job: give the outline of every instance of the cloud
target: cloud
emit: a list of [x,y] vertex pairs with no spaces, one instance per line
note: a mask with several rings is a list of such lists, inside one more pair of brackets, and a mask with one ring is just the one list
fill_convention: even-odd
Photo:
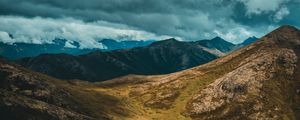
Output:
[[226,40],[228,40],[228,41],[236,44],[241,43],[246,39],[239,39],[242,38],[246,38],[252,36],[260,36],[264,33],[257,33],[254,31],[248,30],[244,28],[246,27],[235,27],[237,28],[229,29],[229,30],[225,32],[223,30],[223,32],[216,29],[214,30],[214,34],[215,33],[219,36]]
[[0,31],[0,40],[3,40],[1,41],[5,43],[12,44],[14,42],[7,32],[3,31]]
[[[12,43],[16,42],[29,43],[39,44],[50,43],[56,38],[60,38],[69,40],[67,43],[74,41],[80,42],[80,48],[103,48],[104,46],[97,41],[106,38],[110,38],[120,40],[141,40],[158,39],[162,39],[169,38],[169,36],[158,36],[152,33],[147,32],[140,30],[124,25],[120,24],[116,24],[103,21],[99,21],[88,23],[83,22],[83,21],[70,18],[57,19],[36,17],[34,18],[28,18],[12,16],[0,16],[0,23],[1,24],[0,31],[0,41],[7,43]],[[9,38],[9,34],[13,34],[13,39]],[[65,44],[69,47],[73,47],[69,44]]]
[[[204,33],[212,32],[215,27],[224,27],[221,25],[215,24],[219,19],[228,18],[232,13],[232,5],[226,0],[215,0],[211,1],[201,0],[168,0],[164,1],[158,0],[125,0],[121,1],[117,0],[92,0],[88,2],[84,2],[81,0],[76,0],[69,2],[62,0],[43,1],[37,0],[29,0],[20,2],[19,0],[2,0],[0,3],[0,14],[11,15],[20,15],[28,17],[34,17],[38,16],[43,17],[57,19],[69,17],[87,22],[103,21],[107,21],[111,23],[117,23],[129,26],[158,35],[179,36],[185,40],[197,40],[205,38]],[[214,33],[209,37],[214,37]]]
[[[179,37],[183,40],[197,40],[211,38],[220,35],[213,31],[216,30],[223,34],[231,34],[230,40],[235,42],[249,37],[243,32],[232,32],[237,30],[241,27],[256,36],[262,35],[257,33],[265,33],[268,26],[275,26],[283,24],[291,24],[296,26],[300,26],[300,15],[299,0],[212,0],[90,0],[86,2],[82,0],[74,0],[70,1],[66,0],[0,0],[0,17],[5,16],[23,16],[29,20],[36,19],[36,17],[40,17],[40,19],[47,19],[51,18],[55,23],[59,23],[66,19],[71,18],[78,22],[75,23],[86,26],[99,26],[112,28],[117,29],[126,29],[140,31],[138,35],[127,35],[135,38],[144,36],[147,38],[153,38],[151,36],[166,36]],[[286,11],[282,11],[286,7],[289,12],[288,16]],[[101,21],[99,25],[97,25],[97,21]],[[34,42],[40,42],[37,40],[31,40]],[[108,36],[110,37],[117,38],[114,36]],[[146,33],[151,35],[146,36]],[[131,34],[133,32],[127,32]]]
[[289,1],[290,0],[271,0],[273,1],[265,0],[239,0],[244,3],[247,9],[247,13],[246,13],[247,15],[256,14],[260,14],[264,12],[270,12],[275,11],[279,9],[281,4],[282,4]]
[[281,21],[283,18],[284,17],[290,14],[289,10],[287,9],[289,8],[284,7],[282,8],[278,11],[276,13],[274,17],[274,21],[277,22]]

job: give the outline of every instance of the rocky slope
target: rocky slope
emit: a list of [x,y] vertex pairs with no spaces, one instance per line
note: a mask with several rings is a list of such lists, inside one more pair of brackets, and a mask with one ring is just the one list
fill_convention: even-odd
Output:
[[95,52],[85,55],[75,56],[64,54],[44,54],[37,57],[31,58],[25,58],[18,61],[19,64],[23,66],[32,70],[48,74],[48,75],[63,79],[78,79],[92,81],[98,81],[110,79],[121,76],[131,74],[141,74],[145,75],[156,74],[164,74],[178,71],[196,66],[200,64],[204,64],[217,58],[221,55],[211,51],[209,49],[194,43],[185,42],[181,42],[174,39],[169,39],[163,41],[157,42],[145,47],[141,47],[130,49],[121,50],[117,50],[109,52]]

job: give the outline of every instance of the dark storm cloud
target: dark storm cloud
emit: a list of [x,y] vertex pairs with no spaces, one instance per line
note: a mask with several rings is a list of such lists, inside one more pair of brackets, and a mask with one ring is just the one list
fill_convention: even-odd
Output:
[[300,26],[299,19],[300,5],[299,0],[272,0],[268,1],[262,0],[87,0],[89,1],[81,0],[0,0],[0,14],[6,16],[23,16],[33,20],[38,16],[43,17],[39,19],[54,18],[52,19],[60,21],[65,18],[73,18],[80,21],[85,24],[93,23],[99,21],[105,21],[111,24],[122,24],[131,30],[131,27],[139,31],[148,32],[152,34],[156,37],[163,36],[176,36],[181,38],[184,40],[195,40],[217,36],[221,36],[230,41],[235,43],[239,42],[247,37],[254,35],[260,36],[281,24],[291,24],[296,26]]
[[[215,9],[211,6],[222,7],[225,3],[229,2],[224,2],[219,0],[210,2],[207,2],[203,0],[184,0],[186,1],[178,0],[167,1],[159,0],[91,0],[87,1],[79,0],[74,0],[70,1],[66,0],[28,0],[24,1],[16,0],[2,0],[1,5],[7,9],[11,8],[11,12],[23,12],[18,10],[25,10],[31,11],[27,14],[29,15],[33,13],[40,14],[39,11],[36,11],[37,9],[50,8],[49,11],[42,11],[52,16],[52,10],[62,9],[64,10],[63,14],[70,14],[67,12],[71,11],[75,12],[82,11],[87,11],[85,12],[94,11],[99,11],[112,13],[119,12],[127,12],[139,14],[152,13],[160,13],[164,14],[173,13],[180,13],[186,9],[197,10],[201,9],[204,10]],[[19,8],[17,10],[13,11],[13,8]],[[53,11],[56,12],[58,11]]]

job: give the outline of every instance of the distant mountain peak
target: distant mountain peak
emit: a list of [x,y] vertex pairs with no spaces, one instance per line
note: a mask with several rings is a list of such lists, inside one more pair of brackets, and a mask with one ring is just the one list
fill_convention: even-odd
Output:
[[220,41],[224,42],[228,42],[222,38],[218,36],[217,36],[212,39],[210,40],[212,41],[216,41],[220,42]]
[[211,40],[211,41],[216,42],[220,44],[223,43],[221,44],[226,43],[231,44],[233,43],[229,42],[222,38],[218,36],[212,39]]
[[179,41],[174,38],[170,38],[163,41]]
[[250,36],[252,37],[248,37],[251,38],[258,38],[255,36]]
[[182,43],[174,38],[170,38],[168,39],[159,41],[152,43],[152,45],[156,45],[167,44],[173,44]]
[[218,36],[217,36],[212,39],[213,40],[224,40],[224,39]]
[[218,36],[210,40],[203,40],[197,41],[198,44],[205,47],[212,49],[217,49],[221,51],[222,52],[226,53],[231,51],[236,46],[230,42],[229,42],[225,40],[220,37],[219,38]]
[[240,44],[242,45],[248,45],[254,42],[258,39],[256,36],[253,36],[249,37]]

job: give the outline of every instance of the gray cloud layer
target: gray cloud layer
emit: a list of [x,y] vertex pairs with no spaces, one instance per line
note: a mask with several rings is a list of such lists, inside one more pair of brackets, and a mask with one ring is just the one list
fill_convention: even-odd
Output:
[[[140,30],[135,29],[125,25],[112,23],[107,22],[103,21],[92,22],[86,23],[82,21],[69,18],[58,19],[44,18],[36,17],[31,19],[22,17],[8,16],[0,16],[0,23],[1,24],[0,31],[0,38],[3,42],[8,43],[22,42],[23,43],[33,43],[37,44],[50,43],[56,38],[62,38],[67,39],[69,43],[76,41],[80,43],[82,48],[104,48],[100,43],[96,42],[105,38],[111,38],[119,40],[124,40],[128,39],[133,40],[163,39],[170,38],[170,36],[158,36],[152,33],[147,32]],[[67,47],[72,47],[71,44],[67,44]],[[9,34],[13,35],[12,39]]]
[[[291,24],[296,26],[300,26],[300,14],[300,0],[90,0],[88,1],[80,0],[0,0],[0,20],[12,16],[23,16],[29,18],[15,17],[17,19],[25,19],[34,21],[41,19],[39,22],[45,22],[44,26],[47,26],[48,22],[57,22],[59,25],[63,19],[74,18],[69,23],[73,22],[85,26],[91,26],[100,21],[110,23],[109,27],[124,26],[128,29],[134,28],[136,30],[145,32],[136,38],[143,36],[144,39],[153,37],[168,36],[177,36],[185,40],[197,40],[207,38],[211,38],[215,36],[220,36],[232,42],[237,43],[246,38],[253,35],[260,36],[268,32],[272,29],[282,24]],[[82,39],[80,36],[74,35],[75,39]],[[4,32],[8,32],[7,29],[0,28]],[[106,35],[113,38],[118,38],[118,37]],[[137,34],[131,34],[130,38]],[[99,28],[104,25],[98,24]],[[39,15],[41,18],[35,18]],[[97,34],[101,34],[99,30]],[[148,33],[152,34],[147,36]],[[90,39],[85,39],[90,41]]]

